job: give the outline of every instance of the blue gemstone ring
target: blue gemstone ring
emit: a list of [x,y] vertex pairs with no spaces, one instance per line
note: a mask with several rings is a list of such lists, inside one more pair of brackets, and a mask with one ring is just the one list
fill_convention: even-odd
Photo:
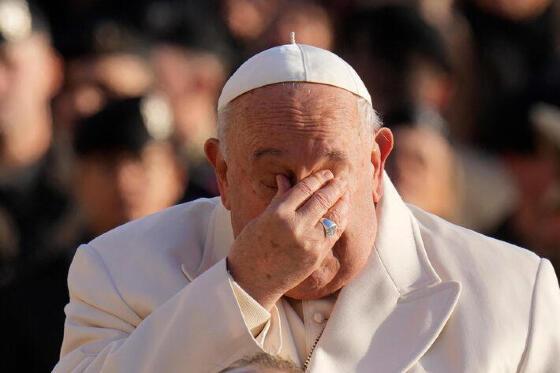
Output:
[[337,224],[333,221],[329,219],[325,218],[321,218],[320,221],[324,229],[325,236],[328,237],[334,236],[336,233],[337,228]]

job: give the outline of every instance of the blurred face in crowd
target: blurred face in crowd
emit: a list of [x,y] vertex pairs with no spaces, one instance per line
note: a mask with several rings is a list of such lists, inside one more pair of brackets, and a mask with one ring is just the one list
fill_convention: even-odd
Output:
[[3,43],[0,47],[0,159],[2,164],[14,167],[23,166],[40,158],[47,150],[51,142],[52,121],[50,109],[50,100],[58,88],[61,78],[61,65],[51,46],[47,36],[36,32],[23,40]]
[[420,0],[419,4],[421,12],[428,22],[434,25],[447,25],[451,22],[453,22],[453,17],[454,15],[453,10],[454,4],[454,0]]
[[184,145],[188,151],[197,154],[203,158],[203,145],[206,139],[215,135],[215,106],[218,94],[225,81],[226,75],[223,64],[215,54],[191,51],[171,45],[160,45],[152,52],[152,60],[156,76],[157,87],[167,98],[171,106],[175,120],[175,133],[180,143]]
[[366,52],[357,50],[349,53],[345,56],[356,69],[372,96],[372,100],[376,103],[376,108],[383,114],[387,114],[407,103],[413,102],[420,106],[424,106],[442,112],[447,108],[452,94],[452,77],[442,69],[424,58],[417,57],[411,59],[411,65],[407,72],[402,73],[397,71],[386,61],[372,56]]
[[124,53],[116,53],[91,57],[84,57],[69,61],[66,68],[65,86],[54,102],[54,113],[57,125],[70,130],[71,126],[82,118],[88,117],[103,108],[108,100],[140,96],[146,93],[151,87],[153,83],[153,74],[147,60],[135,55]]
[[359,113],[356,96],[342,89],[318,84],[299,83],[295,84],[276,84],[254,90],[243,95],[233,101],[226,115],[227,121],[231,126],[226,132],[226,161],[213,155],[216,151],[216,145],[207,145],[207,151],[217,170],[223,203],[231,212],[232,224],[235,236],[253,219],[262,213],[277,192],[276,175],[284,175],[294,185],[306,177],[321,170],[331,170],[336,178],[347,180],[351,212],[346,229],[318,270],[286,295],[298,299],[309,299],[324,296],[340,289],[363,268],[370,253],[377,229],[375,206],[382,196],[382,176],[385,160],[392,148],[392,136],[390,130],[383,128],[374,133],[374,124],[366,123]]
[[473,0],[479,7],[502,17],[517,21],[527,20],[542,14],[545,9],[552,3],[552,0]]
[[388,163],[388,172],[395,186],[404,200],[432,213],[451,220],[456,213],[457,203],[456,191],[453,183],[455,168],[453,152],[447,140],[436,131],[426,127],[412,127],[402,126],[394,129],[394,134],[397,141],[393,154]]
[[517,210],[513,216],[513,222],[516,232],[527,245],[540,255],[553,259],[556,263],[560,263],[560,148],[546,144],[535,155],[527,156],[511,156],[506,160],[515,179],[520,192],[519,204]]
[[167,143],[153,142],[143,148],[139,155],[128,152],[100,152],[88,155],[78,160],[75,185],[77,198],[81,205],[88,221],[90,230],[95,234],[99,234],[133,219],[139,218],[170,206],[180,198],[186,184],[184,175],[178,164],[171,146]]
[[297,42],[318,47],[329,50],[333,48],[334,31],[331,21],[325,9],[318,5],[303,1],[288,1],[283,4],[283,10],[278,16],[268,33],[268,47],[273,47],[279,45],[286,44],[291,42],[290,37],[291,32],[295,32]]
[[255,40],[265,31],[269,24],[276,14],[279,0],[223,0],[223,6],[224,18],[227,26],[233,36],[240,40],[247,42]]

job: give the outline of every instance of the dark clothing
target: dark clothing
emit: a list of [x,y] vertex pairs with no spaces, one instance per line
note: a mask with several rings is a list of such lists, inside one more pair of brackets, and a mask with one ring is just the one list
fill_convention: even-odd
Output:
[[63,337],[64,322],[65,318],[64,307],[69,301],[67,286],[67,276],[72,253],[62,254],[55,258],[51,258],[49,262],[42,262],[26,275],[20,277],[8,287],[0,290],[0,327],[4,336],[0,344],[0,372],[50,372],[58,360]]
[[[64,307],[68,302],[67,274],[74,250],[63,250],[71,245],[66,240],[67,221],[73,206],[69,198],[56,180],[57,172],[50,154],[33,166],[10,175],[2,174],[0,182],[0,206],[15,242],[15,250],[10,250],[8,255],[0,255],[0,329],[5,336],[0,343],[0,372],[50,372],[58,360],[64,327]],[[0,251],[7,254],[1,246]]]
[[[545,77],[553,66],[558,63],[558,57],[555,52],[554,25],[556,21],[552,6],[534,19],[516,22],[482,11],[468,1],[462,9],[465,17],[471,26],[477,59],[475,76],[479,77],[477,90],[479,110],[477,119],[476,138],[478,145],[489,150],[500,151],[506,150],[529,151],[534,145],[526,111],[527,93],[534,84]],[[505,130],[509,136],[503,136]]]
[[65,317],[64,308],[69,302],[67,276],[75,251],[80,244],[89,242],[95,236],[88,232],[83,230],[77,233],[73,241],[67,244],[67,248],[27,266],[10,285],[0,289],[0,329],[7,337],[0,342],[0,372],[51,372],[58,361],[63,338]]
[[[62,187],[56,180],[55,166],[50,154],[43,160],[12,176],[0,175],[4,179],[0,181],[0,208],[10,219],[12,232],[17,242],[17,251],[14,258],[8,262],[0,255],[0,288],[7,285],[23,272],[43,261],[49,261],[49,257],[68,245],[65,241],[64,232],[66,220],[72,208],[71,200],[64,192]],[[2,270],[10,265],[11,271]]]
[[209,198],[217,196],[219,193],[215,176],[213,169],[206,164],[196,165],[190,166],[187,171],[189,175],[188,178],[188,183],[182,196],[177,203],[185,203],[200,198]]

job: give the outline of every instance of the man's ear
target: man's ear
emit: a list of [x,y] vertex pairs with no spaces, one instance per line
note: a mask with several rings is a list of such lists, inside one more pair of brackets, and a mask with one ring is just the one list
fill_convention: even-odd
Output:
[[373,148],[371,155],[371,161],[374,167],[374,180],[373,199],[374,203],[378,203],[383,195],[383,185],[382,180],[387,158],[392,150],[394,141],[392,131],[384,126],[375,132]]
[[215,138],[211,138],[206,141],[204,146],[204,150],[207,158],[212,165],[214,169],[220,194],[223,205],[229,210],[230,208],[229,204],[228,195],[229,186],[227,176],[227,164],[223,155],[221,151],[220,144],[219,140]]

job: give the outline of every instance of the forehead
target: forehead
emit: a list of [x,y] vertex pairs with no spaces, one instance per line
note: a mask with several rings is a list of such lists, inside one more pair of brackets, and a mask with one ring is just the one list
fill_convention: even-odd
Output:
[[326,85],[309,83],[279,83],[254,90],[241,96],[232,103],[233,111],[229,122],[234,126],[231,146],[245,152],[261,147],[275,147],[286,148],[302,146],[307,147],[322,147],[327,146],[340,147],[355,141],[360,134],[360,120],[357,107],[357,97],[342,89]]

